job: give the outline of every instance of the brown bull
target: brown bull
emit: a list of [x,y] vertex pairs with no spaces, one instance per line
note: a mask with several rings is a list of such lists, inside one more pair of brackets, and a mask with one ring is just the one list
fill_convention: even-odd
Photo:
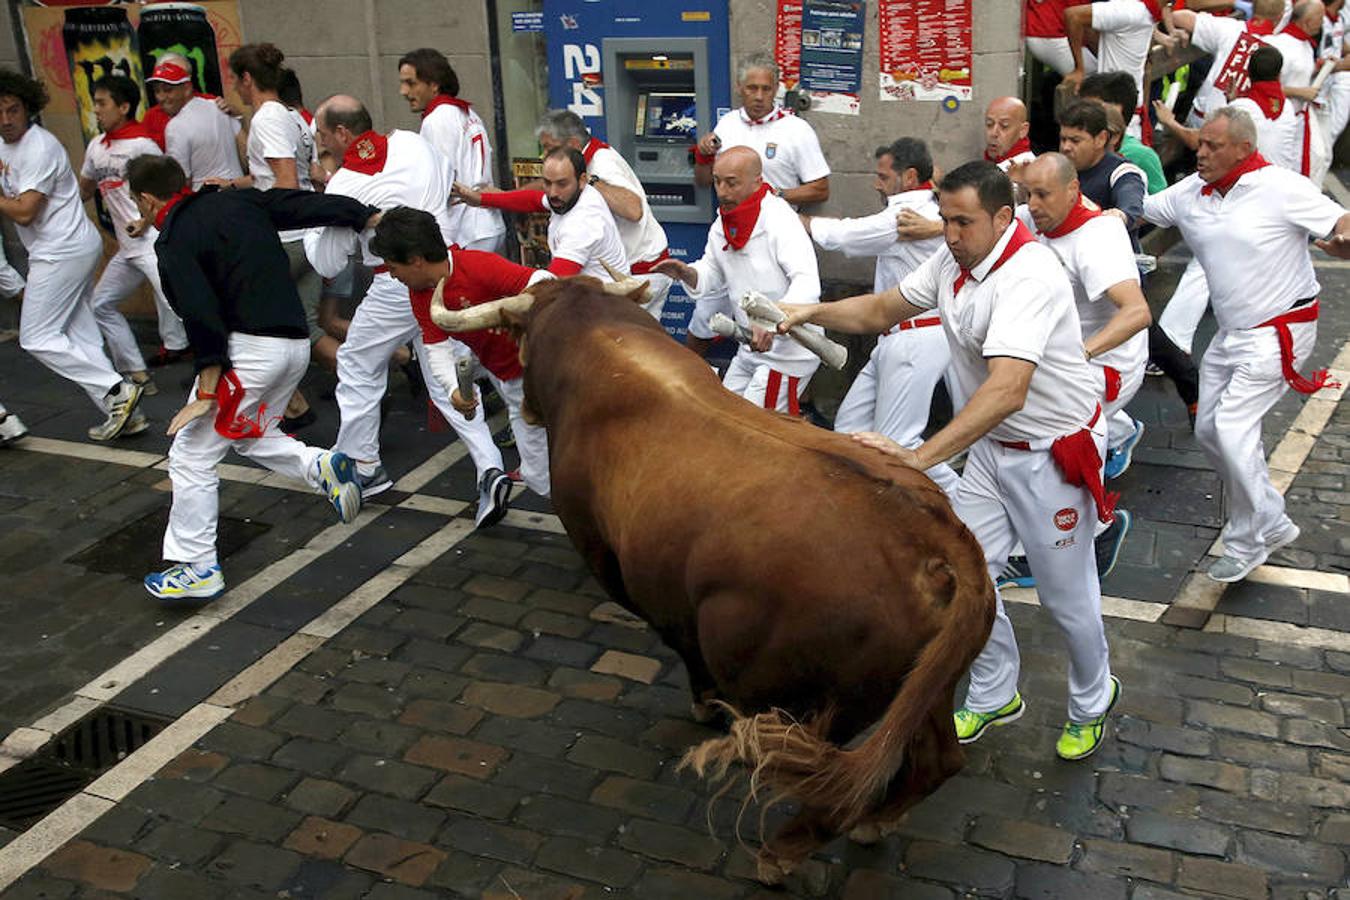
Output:
[[[548,428],[554,507],[575,545],[612,599],[646,619],[685,662],[696,702],[721,699],[738,711],[728,735],[693,748],[684,759],[702,775],[741,760],[755,771],[755,780],[801,802],[801,811],[759,851],[759,877],[774,883],[817,848],[846,830],[873,838],[960,768],[965,760],[952,724],[952,692],[989,635],[996,605],[980,548],[928,478],[848,439],[756,407],[724,389],[704,361],[676,343],[630,299],[603,292],[592,278],[537,284],[529,294],[451,314],[433,300],[433,317],[449,331],[508,324],[520,333],[527,408]],[[875,722],[879,727],[852,750],[843,747]]]

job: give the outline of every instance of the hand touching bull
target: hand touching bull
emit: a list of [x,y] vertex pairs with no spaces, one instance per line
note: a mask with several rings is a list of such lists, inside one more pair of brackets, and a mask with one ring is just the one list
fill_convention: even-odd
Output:
[[[653,271],[679,281],[691,288],[697,289],[699,282],[699,273],[696,268],[676,259],[666,259],[656,265]],[[743,340],[740,334],[727,334],[757,352],[768,352],[773,346],[774,332],[761,323],[757,323],[752,320],[748,335]]]

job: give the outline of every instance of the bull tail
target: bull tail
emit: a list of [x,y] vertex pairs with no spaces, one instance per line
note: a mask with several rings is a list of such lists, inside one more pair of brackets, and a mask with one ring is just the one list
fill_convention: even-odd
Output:
[[729,735],[704,742],[686,752],[679,766],[716,780],[724,776],[732,763],[741,762],[751,769],[751,798],[766,786],[773,790],[773,801],[790,798],[828,812],[832,825],[841,832],[853,826],[881,801],[890,782],[902,768],[910,744],[932,709],[933,699],[942,695],[958,679],[986,638],[993,619],[992,591],[981,557],[956,564],[935,557],[925,572],[930,583],[955,580],[943,623],[937,635],[925,646],[896,696],[892,699],[873,734],[851,751],[830,743],[827,737],[831,716],[828,712],[802,724],[780,709],[751,716],[734,715]]

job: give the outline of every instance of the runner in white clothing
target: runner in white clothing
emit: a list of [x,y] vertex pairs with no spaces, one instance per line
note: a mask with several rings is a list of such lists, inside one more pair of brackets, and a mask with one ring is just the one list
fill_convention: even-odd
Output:
[[587,182],[585,159],[580,151],[565,146],[544,154],[542,170],[544,190],[480,191],[458,182],[453,185],[453,195],[461,202],[524,214],[546,211],[551,213],[548,229],[548,244],[552,260],[547,270],[559,278],[582,274],[606,281],[613,281],[606,266],[623,274],[629,274],[628,259],[613,215],[600,191]]
[[[412,111],[421,115],[420,133],[451,165],[450,183],[460,182],[478,189],[493,187],[492,145],[484,121],[467,101],[460,98],[459,79],[445,56],[438,50],[423,47],[404,55],[399,61],[400,94],[407,100]],[[455,242],[462,248],[499,253],[504,245],[506,230],[503,218],[498,211],[453,203],[448,211]]]
[[[999,573],[1017,537],[1023,539],[1039,581],[1039,598],[1068,641],[1068,719],[1055,749],[1063,759],[1080,759],[1094,752],[1102,741],[1106,716],[1119,698],[1120,684],[1110,671],[1092,543],[1093,520],[1110,520],[1114,498],[1105,494],[1100,481],[1105,435],[1099,403],[1099,378],[1086,361],[1070,283],[1053,254],[1014,218],[1012,184],[1006,175],[986,160],[960,165],[942,180],[938,196],[948,244],[897,286],[881,293],[803,307],[784,307],[789,316],[778,329],[809,322],[846,332],[874,333],[937,308],[952,349],[952,370],[968,400],[948,425],[912,451],[874,433],[854,436],[921,471],[970,448],[953,507],[983,547],[991,578]],[[1020,656],[1001,598],[991,636],[971,669],[967,700],[954,716],[958,739],[968,744],[990,727],[1020,718],[1025,707],[1018,689]]]
[[1294,6],[1290,22],[1282,29],[1267,39],[1268,45],[1277,49],[1283,56],[1280,81],[1303,127],[1300,143],[1300,172],[1319,186],[1330,166],[1331,152],[1319,119],[1311,108],[1318,92],[1311,85],[1317,70],[1318,35],[1324,22],[1324,8],[1320,0],[1304,0]]
[[[466,446],[478,472],[478,484],[485,499],[478,513],[500,517],[497,497],[503,505],[510,490],[503,490],[503,460],[483,416],[468,421],[453,405],[445,389],[431,370],[406,286],[394,279],[381,259],[370,251],[370,230],[358,236],[345,229],[327,228],[310,232],[305,238],[305,251],[320,274],[331,279],[341,272],[356,251],[376,273],[367,294],[357,308],[337,357],[338,386],[336,394],[342,421],[334,447],[355,459],[363,496],[369,497],[391,488],[393,483],[381,463],[379,437],[379,406],[387,388],[388,364],[397,348],[411,342],[430,398]],[[315,117],[317,140],[344,165],[327,182],[326,193],[351,197],[384,210],[403,205],[435,216],[447,244],[453,243],[446,202],[449,195],[448,169],[443,158],[418,134],[397,129],[386,136],[374,132],[368,110],[355,98],[337,94],[320,104]]]
[[143,389],[119,375],[106,356],[91,302],[94,271],[102,255],[102,244],[81,203],[78,184],[64,148],[50,132],[32,122],[49,100],[42,84],[10,70],[0,69],[0,213],[13,221],[29,255],[28,281],[20,316],[19,345],[54,372],[78,384],[106,417],[102,423],[89,429],[89,438],[106,442],[129,430],[142,432],[148,425],[135,413]]
[[[1088,27],[1098,34],[1097,55],[1097,72],[1124,71],[1133,77],[1140,98],[1148,97],[1143,77],[1155,27],[1163,18],[1162,5],[1171,5],[1165,0],[1106,0],[1069,8],[1065,12],[1066,29],[1075,67],[1063,80],[1075,90],[1087,74],[1082,51]],[[1143,135],[1144,143],[1150,144],[1147,113],[1141,106],[1127,125],[1127,132],[1136,137]]]
[[1227,510],[1223,536],[1225,555],[1210,566],[1208,576],[1223,583],[1242,580],[1274,552],[1298,539],[1299,527],[1285,514],[1284,499],[1271,482],[1261,438],[1261,420],[1289,387],[1309,395],[1326,383],[1326,371],[1300,376],[1316,340],[1319,286],[1308,251],[1308,236],[1319,238],[1316,245],[1334,256],[1350,259],[1350,215],[1303,177],[1267,163],[1255,149],[1256,128],[1247,113],[1226,108],[1210,112],[1202,129],[1197,173],[1146,200],[1144,218],[1162,227],[1177,227],[1205,270],[1219,329],[1201,363],[1196,439],[1223,481]]
[[[950,351],[937,314],[904,321],[880,335],[868,360],[854,380],[835,414],[834,430],[842,433],[877,432],[912,450],[920,444],[928,421],[934,388],[949,369]],[[803,223],[818,246],[854,257],[875,255],[874,292],[879,293],[898,284],[944,244],[939,237],[921,241],[898,241],[895,228],[896,214],[908,209],[928,218],[938,218],[939,212],[932,182],[932,157],[923,141],[913,138],[903,138],[877,149],[874,186],[887,204],[882,211],[862,218],[842,219],[802,216]],[[950,497],[957,487],[957,475],[947,464],[941,463],[926,472]]]
[[654,271],[655,265],[669,256],[666,234],[650,209],[645,189],[625,159],[609,145],[591,136],[582,119],[568,109],[546,112],[535,132],[544,154],[563,146],[580,151],[586,162],[589,184],[600,193],[613,215],[633,275],[640,276],[650,284],[651,297],[643,307],[659,321],[671,284],[671,279]]
[[[25,281],[19,273],[8,261],[4,254],[2,245],[0,248],[0,297],[15,297],[25,289]],[[19,440],[28,434],[28,430],[18,416],[6,410],[0,402],[0,448]]]
[[239,120],[227,115],[214,103],[215,97],[195,92],[189,61],[182,57],[167,54],[159,60],[147,82],[152,85],[159,108],[170,117],[164,132],[165,152],[179,162],[190,180],[193,190],[197,190],[209,179],[232,181],[243,176],[236,137],[242,128]]
[[1251,17],[1244,21],[1226,16],[1180,9],[1173,13],[1173,24],[1176,29],[1189,33],[1191,45],[1211,55],[1214,61],[1193,100],[1187,124],[1196,129],[1202,124],[1208,111],[1227,105],[1226,90],[1240,86],[1247,72],[1247,63],[1252,51],[1276,31],[1284,10],[1284,0],[1253,0]]
[[714,183],[721,211],[710,229],[703,256],[691,266],[673,258],[659,263],[656,270],[684,282],[692,298],[702,305],[712,298],[732,297],[737,323],[752,330],[753,343],[740,346],[722,381],[728,389],[765,408],[798,415],[800,398],[821,360],[787,335],[776,335],[753,323],[739,305],[740,298],[749,291],[757,291],[772,301],[796,304],[818,304],[820,288],[816,257],[810,239],[789,204],[772,194],[762,178],[758,154],[748,146],[723,149],[714,166]]
[[157,392],[145,371],[146,365],[129,325],[116,304],[148,280],[155,299],[162,347],[170,354],[180,355],[189,347],[185,328],[163,294],[154,246],[158,234],[150,223],[143,221],[126,183],[127,162],[140,155],[159,155],[163,152],[146,128],[134,118],[141,91],[134,81],[122,75],[102,77],[93,85],[95,115],[104,133],[89,143],[79,177],[82,200],[89,200],[97,190],[113,223],[119,249],[107,263],[95,287],[92,303],[114,365],[151,394]]

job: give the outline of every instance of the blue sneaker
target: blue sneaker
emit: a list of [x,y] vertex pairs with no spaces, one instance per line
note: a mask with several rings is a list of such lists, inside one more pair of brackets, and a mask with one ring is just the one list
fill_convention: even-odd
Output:
[[326,451],[316,460],[315,465],[320,483],[320,488],[329,499],[343,523],[351,523],[360,511],[362,500],[362,490],[357,481],[356,467],[353,461],[343,453],[335,451]]
[[392,480],[382,465],[378,465],[373,472],[367,475],[363,475],[358,472],[355,477],[360,490],[362,499],[367,499],[391,489],[394,485]]
[[1106,479],[1114,479],[1119,477],[1130,467],[1133,451],[1142,437],[1145,430],[1144,422],[1134,419],[1134,432],[1129,436],[1118,446],[1108,450],[1104,468],[1104,475]]
[[1116,565],[1122,545],[1132,526],[1132,516],[1128,511],[1117,509],[1115,513],[1115,519],[1101,534],[1096,536],[1094,540],[1098,574],[1100,579],[1107,577]]
[[1035,578],[1030,569],[1028,560],[1026,556],[1014,556],[1009,558],[1003,571],[996,580],[996,586],[1000,588],[1010,587],[1029,588],[1034,588],[1036,583]]
[[185,599],[208,600],[213,599],[223,593],[225,589],[224,579],[219,565],[213,565],[202,575],[191,564],[177,564],[164,571],[147,575],[142,582],[150,594],[162,600],[181,600]]

